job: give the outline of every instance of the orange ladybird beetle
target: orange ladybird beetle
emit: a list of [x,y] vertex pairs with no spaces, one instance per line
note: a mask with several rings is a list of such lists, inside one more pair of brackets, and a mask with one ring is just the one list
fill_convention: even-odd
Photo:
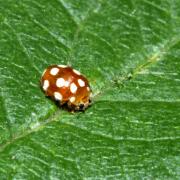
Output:
[[91,103],[91,92],[92,92],[88,81],[86,77],[85,77],[78,71],[68,66],[62,65],[51,65],[44,71],[42,76],[41,79],[41,86],[46,95],[47,96],[54,100],[58,102],[60,106],[67,105],[68,109],[72,111],[82,111],[86,109]]

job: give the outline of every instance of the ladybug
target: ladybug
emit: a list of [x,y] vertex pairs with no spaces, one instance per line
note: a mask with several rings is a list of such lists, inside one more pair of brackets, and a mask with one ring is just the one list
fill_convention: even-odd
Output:
[[72,111],[84,111],[91,103],[91,92],[92,92],[88,81],[86,77],[84,76],[78,71],[68,66],[62,65],[50,65],[43,73],[41,79],[41,86],[43,90],[45,93],[45,95],[56,101],[57,101],[60,106],[67,105],[67,108]]

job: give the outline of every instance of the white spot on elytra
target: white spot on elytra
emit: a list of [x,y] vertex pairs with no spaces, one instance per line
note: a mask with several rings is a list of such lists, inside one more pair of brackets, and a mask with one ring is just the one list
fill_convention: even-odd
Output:
[[69,99],[71,103],[75,101],[75,97],[74,96]]
[[56,86],[58,87],[62,87],[65,86],[65,80],[62,78],[58,78],[56,82]]
[[81,73],[75,69],[73,69],[73,72],[77,74],[78,75],[82,74]]
[[80,87],[84,87],[85,86],[85,82],[81,79],[78,79],[78,83]]
[[48,89],[49,85],[49,81],[48,80],[44,80],[43,85],[43,90],[47,91],[46,90]]
[[65,65],[58,65],[58,67],[64,68],[68,67]]
[[54,96],[56,100],[62,100],[63,97],[62,96],[59,92],[54,92]]
[[50,70],[50,74],[54,76],[57,75],[58,71],[59,73],[59,69],[55,67]]
[[75,83],[72,83],[70,86],[70,90],[73,94],[74,93],[77,91],[77,87]]
[[64,86],[67,87],[69,87],[70,82],[69,81],[65,81],[65,82]]
[[87,91],[90,91],[90,87],[87,87]]

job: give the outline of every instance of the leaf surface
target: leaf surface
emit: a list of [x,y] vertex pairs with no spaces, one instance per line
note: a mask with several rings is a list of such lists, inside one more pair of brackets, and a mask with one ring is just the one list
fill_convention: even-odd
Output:
[[[179,61],[180,53],[180,2],[176,0],[172,1],[168,0],[134,0],[113,0],[109,1],[103,0],[78,1],[70,0],[42,0],[38,1],[32,0],[8,0],[0,2],[0,88],[0,173],[1,179],[144,179],[179,179],[180,176],[178,166],[180,162],[179,154],[180,144],[180,65]],[[51,64],[68,64],[79,70],[89,78],[95,96],[93,105],[83,113],[71,114],[59,108],[51,101],[45,97],[39,86],[39,80],[44,69]]]

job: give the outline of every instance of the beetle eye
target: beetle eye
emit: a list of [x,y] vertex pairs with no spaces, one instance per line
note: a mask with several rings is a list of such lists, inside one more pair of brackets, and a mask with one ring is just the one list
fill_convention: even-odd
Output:
[[83,110],[84,106],[84,104],[80,104],[79,107],[80,110]]

